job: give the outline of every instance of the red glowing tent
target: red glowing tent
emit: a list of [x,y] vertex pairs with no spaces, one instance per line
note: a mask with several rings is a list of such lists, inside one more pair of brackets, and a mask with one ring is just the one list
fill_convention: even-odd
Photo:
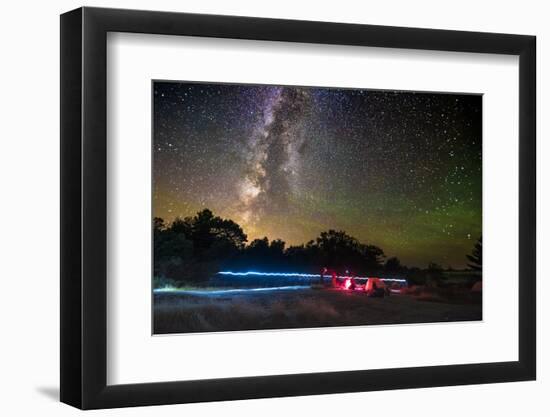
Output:
[[365,285],[365,291],[368,293],[374,293],[377,289],[381,289],[385,291],[386,285],[382,279],[375,277],[369,277]]

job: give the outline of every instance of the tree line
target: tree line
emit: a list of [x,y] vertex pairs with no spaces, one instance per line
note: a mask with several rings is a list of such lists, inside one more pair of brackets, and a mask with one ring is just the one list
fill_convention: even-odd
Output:
[[[301,245],[288,246],[280,239],[270,240],[266,237],[249,242],[243,230],[236,222],[216,216],[208,209],[204,209],[192,217],[174,219],[171,223],[167,223],[161,218],[156,217],[153,222],[154,274],[156,280],[170,280],[179,284],[192,283],[204,283],[214,274],[222,270],[257,270],[261,271],[319,273],[320,269],[325,266],[340,271],[348,270],[362,275],[372,276],[376,275],[397,276],[406,274],[410,281],[422,283],[430,279],[441,279],[443,275],[443,268],[435,263],[430,264],[427,269],[411,268],[403,266],[397,257],[386,257],[383,250],[377,246],[363,243],[343,231],[331,230],[324,231],[315,239]],[[481,238],[479,242],[479,260],[474,251],[468,258],[472,266],[479,265],[481,269]]]

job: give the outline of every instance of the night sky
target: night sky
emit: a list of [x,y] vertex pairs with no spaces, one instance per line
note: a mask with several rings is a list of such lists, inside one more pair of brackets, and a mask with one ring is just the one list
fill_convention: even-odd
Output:
[[388,257],[397,256],[405,265],[424,267],[431,261],[461,269],[482,229],[482,164],[481,95],[442,94],[325,88],[174,82],[154,82],[153,183],[153,215],[170,221],[177,217],[191,216],[203,208],[210,208],[216,215],[233,220],[243,227],[249,241],[266,236],[270,239],[282,238],[289,245],[301,244],[317,237],[321,231],[332,229],[343,230],[364,243],[380,246]]

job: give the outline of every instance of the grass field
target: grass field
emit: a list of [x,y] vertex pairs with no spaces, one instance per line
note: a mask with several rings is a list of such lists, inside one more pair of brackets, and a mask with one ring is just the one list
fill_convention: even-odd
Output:
[[459,298],[443,300],[439,298],[401,294],[382,298],[371,298],[360,292],[329,290],[296,289],[294,290],[276,290],[252,292],[205,292],[200,294],[185,292],[163,292],[154,294],[154,334],[248,330],[302,328],[340,326],[394,324],[482,320],[481,294],[468,294]]

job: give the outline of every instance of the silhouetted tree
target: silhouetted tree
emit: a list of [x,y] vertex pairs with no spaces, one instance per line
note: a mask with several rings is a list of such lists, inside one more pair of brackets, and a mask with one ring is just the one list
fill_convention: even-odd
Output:
[[471,255],[466,255],[466,257],[470,262],[469,264],[468,262],[468,267],[473,270],[480,271],[482,270],[482,238],[481,236],[473,247]]
[[320,234],[315,243],[318,248],[321,255],[321,261],[323,265],[328,265],[333,268],[351,268],[359,254],[359,242],[354,238],[348,235],[343,231],[329,230]]
[[426,273],[426,284],[433,286],[439,286],[443,280],[444,276],[443,271],[443,267],[437,263],[431,262],[428,266]]
[[153,250],[153,268],[155,276],[174,276],[174,268],[182,267],[191,260],[193,253],[193,242],[187,238],[185,234],[181,232],[179,227],[182,220],[176,219],[169,227],[165,224],[163,219],[156,217],[153,223],[153,237],[154,241]]
[[260,239],[255,239],[249,244],[245,250],[245,255],[247,259],[256,259],[256,262],[262,263],[268,258],[270,250],[269,247],[269,241],[267,237]]
[[192,220],[189,216],[184,219],[179,218],[181,217],[176,217],[171,224],[167,228],[173,233],[180,234],[184,234],[187,238],[191,238],[192,226]]
[[315,246],[317,246],[320,257],[317,262],[321,261],[322,265],[337,269],[347,269],[362,273],[374,273],[381,268],[384,257],[384,252],[378,246],[361,244],[358,240],[342,231],[329,230],[321,233],[315,242]]
[[[406,274],[411,283],[420,284],[431,283],[438,285],[444,277],[443,270],[439,265],[431,263],[427,269],[407,268],[395,257],[387,259],[382,249],[378,246],[362,243],[342,230],[330,230],[321,232],[317,238],[301,245],[286,247],[286,243],[280,239],[270,240],[266,237],[254,240],[247,244],[247,237],[242,228],[234,221],[216,216],[209,209],[203,209],[191,217],[175,218],[171,223],[167,223],[161,218],[153,218],[154,260],[154,275],[163,280],[172,280],[182,282],[205,282],[222,269],[294,271],[317,273],[325,266],[343,273],[347,269],[353,274],[369,275],[384,272],[390,274]],[[477,244],[472,254],[468,258],[475,266],[474,257],[477,261]],[[479,264],[481,267],[481,238],[479,244]]]
[[289,267],[295,270],[305,272],[316,272],[319,268],[320,258],[319,249],[313,241],[308,241],[305,245],[291,246],[285,250],[285,259]]
[[391,257],[386,260],[386,261],[384,265],[384,270],[389,273],[392,274],[397,274],[402,272],[404,268],[401,264],[400,260],[396,257]]
[[228,247],[232,246],[238,249],[242,249],[248,238],[240,226],[231,220],[226,220],[216,216],[208,209],[204,209],[196,214],[192,219],[186,219],[186,223],[190,224],[190,236],[194,243],[199,255],[207,250],[216,242],[220,243],[221,241],[229,244]]
[[285,247],[285,243],[284,241],[280,239],[275,239],[277,240],[272,240],[270,244],[270,250],[273,255],[278,256],[282,256],[284,252]]
[[360,266],[367,271],[373,273],[378,271],[381,269],[385,255],[382,249],[374,245],[360,245],[361,254],[363,255],[363,261]]
[[417,267],[412,267],[407,269],[407,279],[409,283],[409,284],[416,285],[424,285],[426,282],[426,274],[424,271]]
[[247,238],[240,226],[231,220],[227,220],[216,216],[208,209],[204,209],[192,217],[174,219],[170,225],[166,225],[162,218],[155,218],[153,222],[154,252],[154,276],[168,277],[177,281],[203,281],[209,278],[213,273],[218,272],[222,263],[235,256],[244,248]]
[[240,249],[244,248],[244,246],[247,240],[247,236],[239,225],[231,220],[227,220],[216,217],[213,222],[211,232],[215,237],[216,240],[222,240],[227,242],[233,245],[237,248]]
[[164,230],[166,226],[163,219],[159,217],[154,217],[153,224],[153,228],[155,232],[158,231],[162,231]]

